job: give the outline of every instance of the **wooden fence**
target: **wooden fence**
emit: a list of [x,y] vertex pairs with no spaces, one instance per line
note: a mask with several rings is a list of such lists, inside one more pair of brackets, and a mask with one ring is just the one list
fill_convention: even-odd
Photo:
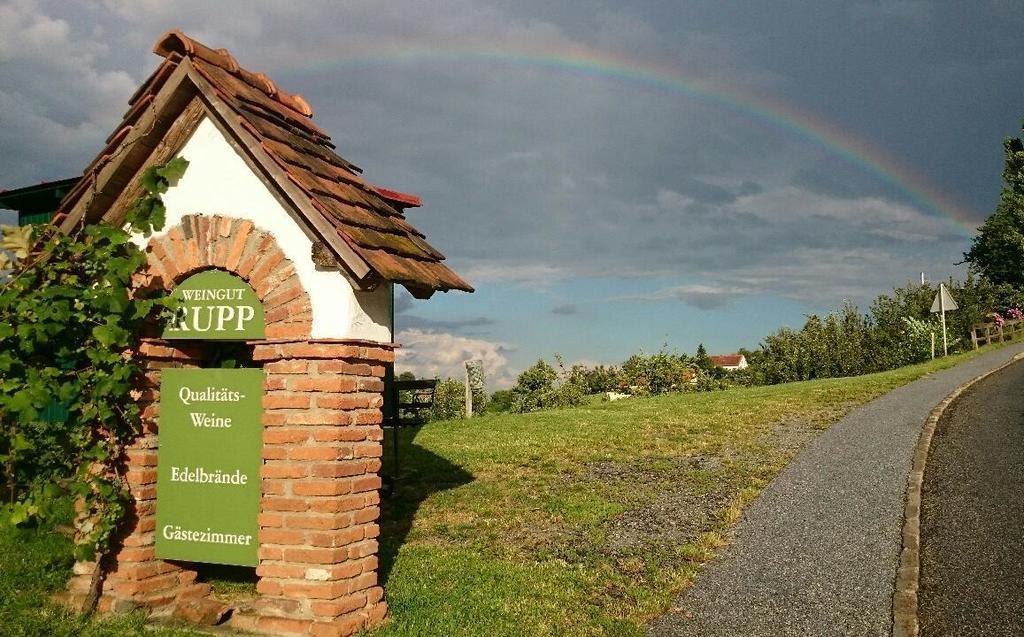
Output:
[[982,345],[987,345],[994,342],[1002,342],[1008,340],[1013,340],[1019,333],[1024,332],[1024,320],[1007,320],[1001,325],[990,323],[976,324],[972,326],[971,333],[972,344],[974,349],[978,349]]

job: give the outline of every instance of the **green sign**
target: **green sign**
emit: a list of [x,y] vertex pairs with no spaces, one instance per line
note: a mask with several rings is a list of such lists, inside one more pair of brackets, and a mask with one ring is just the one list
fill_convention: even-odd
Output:
[[182,369],[166,368],[161,371],[157,498],[156,557],[165,559],[251,566],[257,566],[257,522],[261,493],[260,470],[262,462],[262,401],[264,374],[260,369]]
[[265,328],[264,308],[252,288],[243,280],[237,276],[221,270],[208,270],[196,274],[186,279],[173,290],[170,296],[178,302],[175,317],[165,328],[163,337],[167,339],[249,340],[264,338]]

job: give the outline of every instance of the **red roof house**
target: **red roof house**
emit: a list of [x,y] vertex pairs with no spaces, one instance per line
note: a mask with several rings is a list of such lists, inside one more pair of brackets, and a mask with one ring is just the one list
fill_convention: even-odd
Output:
[[709,357],[714,365],[730,371],[747,368],[748,364],[743,354],[728,354],[726,355],[713,355]]

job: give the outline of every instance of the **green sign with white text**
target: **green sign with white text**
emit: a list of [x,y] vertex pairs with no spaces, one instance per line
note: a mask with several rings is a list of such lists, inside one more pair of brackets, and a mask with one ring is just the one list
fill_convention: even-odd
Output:
[[261,495],[263,371],[258,369],[166,369],[161,370],[157,500],[156,557],[163,559],[249,566],[257,566],[257,521]]
[[177,303],[175,316],[164,329],[163,338],[170,339],[239,340],[264,339],[265,327],[264,309],[254,290],[239,276],[220,270],[207,270],[191,276],[179,284],[170,295]]

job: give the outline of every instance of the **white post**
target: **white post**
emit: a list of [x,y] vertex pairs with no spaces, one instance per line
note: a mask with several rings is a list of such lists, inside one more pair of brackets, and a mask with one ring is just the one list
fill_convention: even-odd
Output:
[[940,283],[939,299],[943,341],[943,346],[944,356],[948,356],[947,334],[946,327],[944,295],[944,284]]
[[931,359],[935,359],[935,334],[933,330],[931,333],[930,331],[931,343]]

